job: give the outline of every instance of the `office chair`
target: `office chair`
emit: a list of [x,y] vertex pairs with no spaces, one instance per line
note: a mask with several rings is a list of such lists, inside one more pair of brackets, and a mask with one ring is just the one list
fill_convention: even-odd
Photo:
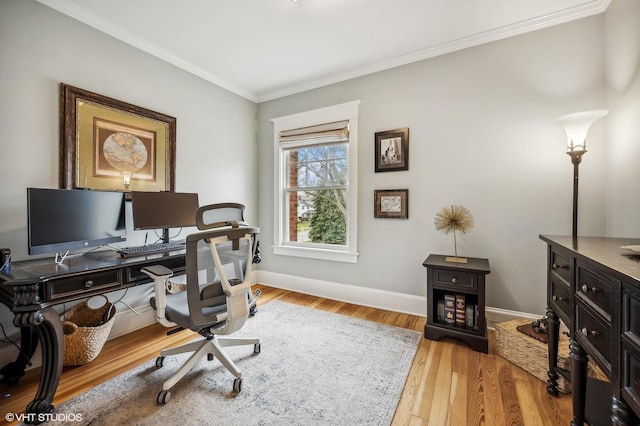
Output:
[[[155,284],[155,296],[150,300],[158,321],[166,327],[176,326],[180,329],[189,329],[202,335],[205,339],[189,343],[179,347],[162,350],[156,361],[156,367],[162,367],[166,356],[189,352],[194,352],[185,363],[163,383],[163,387],[155,400],[160,404],[166,404],[171,397],[170,389],[196,365],[206,355],[210,361],[216,358],[235,376],[233,387],[234,393],[242,390],[242,372],[225,351],[223,347],[254,344],[253,353],[260,353],[260,338],[242,338],[229,336],[242,328],[257,300],[259,292],[251,293],[251,265],[256,257],[258,228],[247,226],[242,217],[241,205],[231,205],[227,203],[200,207],[197,213],[198,228],[206,230],[188,235],[186,239],[186,291],[166,295],[166,285],[172,274],[171,270],[161,265],[146,266],[141,270],[152,278]],[[218,220],[225,209],[240,215],[232,220]]]

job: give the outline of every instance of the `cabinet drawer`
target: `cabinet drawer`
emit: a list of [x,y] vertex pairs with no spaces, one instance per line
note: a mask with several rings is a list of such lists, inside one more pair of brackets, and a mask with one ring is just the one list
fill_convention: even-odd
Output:
[[612,331],[610,323],[605,324],[598,320],[582,306],[578,303],[576,311],[576,333],[578,340],[588,353],[599,359],[604,366],[605,371],[609,376],[611,373],[611,351],[613,346],[612,339]]
[[635,341],[640,342],[640,292],[632,290],[625,286],[623,286],[622,309],[622,334]]
[[551,284],[551,293],[549,296],[548,304],[552,306],[554,310],[560,317],[564,321],[568,321],[571,316],[571,299],[570,301],[571,292],[570,287],[565,283],[555,277],[551,277],[550,286]]
[[549,267],[552,275],[556,275],[562,279],[567,283],[569,283],[571,278],[570,259],[566,256],[552,249],[551,248]]
[[471,290],[473,291],[477,291],[477,274],[458,271],[436,269],[433,271],[434,277],[434,286],[443,286],[446,288],[458,287],[467,291]]
[[590,304],[599,308],[606,317],[610,320],[612,312],[613,300],[613,292],[615,285],[615,280],[607,275],[601,274],[583,265],[578,264],[577,269],[576,292],[586,298]]
[[[640,356],[637,354],[623,349],[623,368],[621,386],[623,395],[628,403],[631,402],[636,401],[636,405],[640,399]],[[634,409],[638,409],[637,405]]]
[[622,395],[626,402],[630,404],[636,413],[640,413],[640,291],[634,286],[629,285],[625,283],[622,288],[622,319],[621,323],[622,329],[621,337],[622,345],[622,374],[621,379]]
[[81,293],[89,293],[104,292],[114,290],[120,286],[119,273],[118,269],[109,271],[97,272],[56,280],[47,283],[50,300],[55,300]]

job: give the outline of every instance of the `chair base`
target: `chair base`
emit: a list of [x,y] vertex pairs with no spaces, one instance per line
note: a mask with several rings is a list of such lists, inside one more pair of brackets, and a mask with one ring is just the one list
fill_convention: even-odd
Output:
[[[260,353],[260,338],[248,338],[224,336],[212,336],[214,337],[188,343],[179,347],[162,350],[156,362],[156,367],[163,367],[164,356],[174,355],[191,352],[194,352],[183,365],[168,379],[163,384],[163,391],[168,391],[194,367],[203,358],[210,355],[218,359],[228,371],[232,373],[236,378],[236,380],[241,379],[242,373],[235,363],[222,348],[227,347],[254,344],[254,353]],[[237,385],[234,382],[234,391]]]

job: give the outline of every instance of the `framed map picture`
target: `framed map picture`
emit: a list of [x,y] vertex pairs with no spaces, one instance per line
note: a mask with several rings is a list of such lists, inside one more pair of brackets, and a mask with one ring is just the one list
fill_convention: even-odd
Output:
[[408,219],[408,189],[396,189],[394,190],[374,190],[374,218],[393,218]]
[[172,117],[68,85],[62,83],[61,88],[61,138],[60,187],[68,189],[77,188],[124,191],[174,191],[175,181],[176,120]]

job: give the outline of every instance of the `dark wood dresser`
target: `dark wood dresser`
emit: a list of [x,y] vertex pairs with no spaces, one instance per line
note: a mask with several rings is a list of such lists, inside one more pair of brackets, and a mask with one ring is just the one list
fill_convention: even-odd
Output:
[[[539,235],[547,244],[547,310],[549,334],[549,365],[547,389],[550,394],[558,395],[557,381],[560,374],[569,376],[572,383],[573,417],[572,425],[583,425],[585,418],[585,398],[587,387],[587,366],[589,357],[598,365],[610,380],[611,425],[638,425],[640,416],[640,255],[619,248],[626,245],[640,245],[640,239],[556,236]],[[557,368],[559,320],[569,328],[571,368],[570,373]],[[595,398],[609,398],[605,394]]]

